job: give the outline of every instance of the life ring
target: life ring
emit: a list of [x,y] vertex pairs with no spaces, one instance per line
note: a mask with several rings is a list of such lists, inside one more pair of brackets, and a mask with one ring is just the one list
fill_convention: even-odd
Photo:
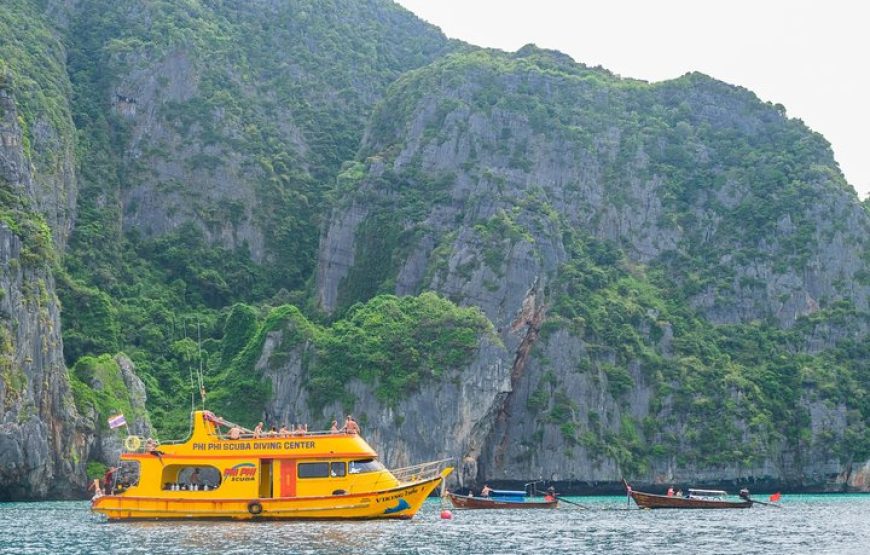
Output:
[[261,514],[263,510],[262,505],[256,501],[252,501],[247,505],[247,509],[250,514],[255,516]]
[[141,444],[141,440],[138,436],[130,435],[125,439],[124,443],[124,447],[129,451],[136,451],[140,448]]

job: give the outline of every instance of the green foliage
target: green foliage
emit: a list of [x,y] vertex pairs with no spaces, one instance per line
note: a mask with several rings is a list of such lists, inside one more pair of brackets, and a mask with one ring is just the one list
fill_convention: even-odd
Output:
[[[357,379],[374,386],[377,396],[386,403],[395,403],[427,382],[444,377],[466,365],[485,335],[493,335],[492,326],[478,309],[460,308],[431,292],[415,297],[377,296],[366,303],[354,305],[343,317],[325,328],[307,320],[294,306],[282,306],[272,310],[241,351],[224,370],[208,380],[212,391],[208,398],[211,406],[226,416],[245,422],[256,421],[270,392],[269,385],[262,378],[264,367],[258,365],[267,335],[274,333],[279,334],[275,352],[265,364],[273,367],[282,363],[290,352],[295,351],[302,355],[309,401],[315,411],[336,400],[351,408],[354,401],[344,387],[350,380]],[[236,340],[228,336],[224,340]]]
[[33,209],[27,197],[23,195],[23,191],[15,188],[4,179],[0,177],[0,223],[18,236],[21,242],[20,260],[21,266],[25,269],[45,269],[52,266],[56,261],[56,257],[51,232],[42,214]]
[[232,308],[224,324],[223,335],[224,339],[221,343],[221,360],[225,363],[229,363],[246,345],[257,330],[257,320],[258,314],[255,308],[242,304],[236,304]]
[[70,380],[76,405],[81,414],[88,414],[95,411],[97,424],[103,428],[107,428],[107,419],[112,415],[123,413],[129,420],[141,415],[132,407],[129,392],[123,380],[120,367],[112,355],[105,354],[98,357],[87,356],[80,358],[70,371]]
[[99,462],[93,461],[87,461],[86,474],[88,479],[91,480],[103,477],[108,468],[105,464]]
[[71,141],[74,134],[69,108],[70,88],[64,65],[65,60],[61,43],[51,27],[42,15],[39,3],[28,0],[7,0],[0,11],[0,46],[0,89],[8,90],[14,97],[19,114],[19,124],[23,133],[22,144],[25,154],[38,170],[50,173],[60,164],[65,150],[57,145],[35,144],[32,130],[38,123],[49,124],[63,142]]
[[461,308],[433,293],[425,293],[416,297],[377,296],[366,303],[353,306],[345,316],[327,329],[318,345],[318,363],[309,370],[309,394],[313,406],[318,409],[335,398],[335,394],[352,378],[358,378],[367,383],[376,384],[377,397],[388,403],[394,403],[424,383],[460,369],[468,362],[480,343],[482,335],[492,334],[491,324],[477,308]]
[[98,289],[84,285],[64,273],[60,273],[58,281],[58,294],[65,312],[75,314],[75,319],[70,319],[68,325],[63,328],[64,348],[64,355],[67,361],[73,362],[88,353],[106,353],[117,352],[120,346],[119,339],[120,334],[117,311],[113,305],[109,296]]
[[[284,333],[283,342],[293,344],[314,334],[314,328],[295,306],[283,306],[271,310],[263,322],[257,327],[255,332],[235,358],[229,361],[222,361],[227,368],[209,380],[212,392],[208,396],[212,406],[228,418],[242,422],[252,422],[259,419],[266,401],[271,392],[270,384],[262,379],[262,369],[257,367],[257,362],[263,351],[263,346],[269,333],[280,329]],[[239,338],[228,336],[224,339],[237,345]],[[244,328],[242,333],[250,333],[250,328]]]
[[[667,416],[641,423],[623,415],[619,434],[608,434],[593,426],[580,436],[580,443],[599,455],[615,458],[627,475],[643,472],[653,458],[679,453],[678,465],[693,463],[705,465],[753,464],[772,445],[790,445],[799,453],[809,446],[809,418],[799,405],[812,398],[847,407],[852,415],[845,433],[854,442],[837,441],[837,454],[844,460],[865,460],[869,453],[866,420],[870,410],[867,399],[867,377],[861,361],[867,358],[867,346],[845,339],[832,349],[813,354],[797,352],[796,346],[815,333],[815,326],[849,321],[858,316],[848,302],[801,320],[790,331],[760,323],[714,326],[698,315],[687,303],[688,293],[679,289],[659,270],[646,270],[631,265],[616,247],[591,239],[567,234],[571,255],[555,282],[550,318],[584,339],[593,354],[591,364],[606,374],[609,393],[617,399],[635,386],[626,366],[637,362],[656,393],[651,403],[654,413],[668,402],[672,408]],[[673,336],[668,357],[663,354],[661,326],[672,326]],[[685,434],[674,436],[668,430],[685,425]],[[749,434],[739,429],[736,423],[745,422]]]

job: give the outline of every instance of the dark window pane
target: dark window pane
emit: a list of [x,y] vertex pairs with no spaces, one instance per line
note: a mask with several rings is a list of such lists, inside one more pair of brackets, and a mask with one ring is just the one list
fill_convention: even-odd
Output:
[[315,463],[301,463],[297,465],[299,478],[316,478],[327,477],[329,474],[329,464],[326,462],[317,462]]

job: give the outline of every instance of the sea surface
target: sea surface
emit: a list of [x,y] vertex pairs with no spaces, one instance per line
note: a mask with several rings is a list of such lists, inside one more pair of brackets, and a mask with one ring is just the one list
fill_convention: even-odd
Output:
[[0,551],[1,555],[132,553],[177,554],[251,554],[292,553],[313,554],[376,553],[462,554],[561,553],[653,554],[657,553],[752,554],[870,554],[870,495],[783,495],[780,508],[757,507],[747,510],[704,511],[700,510],[627,510],[625,497],[576,497],[566,498],[589,508],[585,510],[564,502],[559,510],[472,511],[452,510],[453,519],[440,519],[441,503],[436,499],[430,499],[412,521],[246,523],[226,522],[146,522],[110,523],[91,513],[87,502],[0,503]]

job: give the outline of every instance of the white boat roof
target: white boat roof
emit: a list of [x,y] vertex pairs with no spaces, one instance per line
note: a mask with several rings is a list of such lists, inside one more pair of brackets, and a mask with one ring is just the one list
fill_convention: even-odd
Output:
[[695,489],[691,489],[687,490],[691,493],[695,493],[709,495],[718,495],[723,496],[728,494],[723,490],[715,490]]

